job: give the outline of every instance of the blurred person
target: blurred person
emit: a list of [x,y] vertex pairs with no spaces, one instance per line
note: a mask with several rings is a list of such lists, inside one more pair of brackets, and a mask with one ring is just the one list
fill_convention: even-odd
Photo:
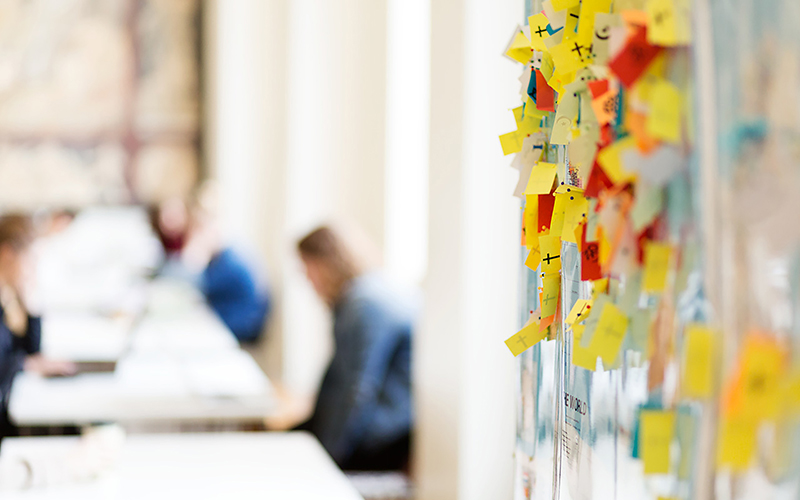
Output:
[[0,396],[2,396],[2,407],[0,411],[0,438],[15,434],[15,429],[8,419],[7,410],[8,399],[14,376],[21,370],[32,371],[45,376],[61,376],[74,374],[77,368],[74,364],[50,359],[41,354],[41,318],[30,313],[26,306],[26,296],[30,293],[31,273],[31,262],[30,249],[35,237],[33,225],[29,217],[21,215],[5,215],[0,218]]
[[[304,237],[297,245],[309,282],[333,312],[335,352],[325,374],[311,418],[296,429],[311,431],[316,436],[341,468],[352,470],[381,470],[402,469],[407,465],[413,419],[411,388],[411,355],[412,335],[419,308],[416,295],[393,284],[380,272],[372,270],[365,253],[366,241],[358,242],[352,234],[347,238],[343,232],[323,226]],[[267,419],[266,426],[274,428],[286,427],[291,419],[279,413],[275,419]]]
[[182,199],[168,199],[151,211],[151,223],[164,248],[167,260],[166,268],[168,273],[187,276],[196,283],[209,305],[242,344],[258,341],[272,306],[268,288],[250,263],[237,251],[223,243],[216,217],[215,194],[210,186],[200,190],[195,203],[190,208]]

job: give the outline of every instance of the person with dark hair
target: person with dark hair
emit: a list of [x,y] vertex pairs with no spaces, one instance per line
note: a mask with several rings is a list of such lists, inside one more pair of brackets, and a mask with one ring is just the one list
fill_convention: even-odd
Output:
[[331,227],[320,227],[303,238],[298,245],[299,254],[305,266],[306,274],[318,294],[333,311],[335,352],[324,377],[311,418],[298,428],[308,430],[315,434],[340,467],[351,470],[381,470],[400,469],[407,465],[413,420],[411,388],[411,355],[413,330],[419,308],[416,296],[391,283],[383,274],[370,270],[365,258],[357,252],[364,248]]
[[7,215],[0,217],[0,396],[2,396],[2,406],[0,410],[0,440],[4,436],[13,435],[15,431],[8,418],[7,411],[8,399],[14,376],[22,369],[39,373],[46,376],[74,374],[76,369],[73,363],[56,361],[45,357],[41,354],[41,319],[28,311],[25,302],[26,289],[30,264],[29,250],[35,236],[32,222],[29,217],[22,215]]

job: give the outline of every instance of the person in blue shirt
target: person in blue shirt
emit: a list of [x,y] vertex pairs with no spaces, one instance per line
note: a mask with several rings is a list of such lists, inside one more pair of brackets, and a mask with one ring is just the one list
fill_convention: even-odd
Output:
[[210,202],[202,200],[213,195],[201,193],[191,211],[181,199],[169,199],[153,209],[150,214],[152,226],[163,246],[165,253],[167,274],[188,275],[196,284],[204,296],[208,304],[231,331],[240,343],[253,343],[259,339],[271,308],[269,289],[263,279],[259,279],[253,265],[243,257],[241,253],[222,243]]
[[14,377],[21,370],[33,371],[45,376],[59,376],[75,374],[75,364],[50,359],[41,354],[41,319],[29,312],[25,301],[26,289],[29,285],[30,255],[29,249],[35,237],[33,225],[29,217],[22,215],[5,215],[0,218],[0,401],[0,439],[15,434],[16,430],[8,418],[8,402]]
[[329,227],[320,227],[299,241],[298,247],[308,278],[321,298],[327,303],[333,312],[335,352],[323,380],[311,418],[298,428],[312,431],[341,468],[352,470],[399,469],[407,465],[413,420],[411,373],[412,339],[419,308],[417,296],[393,284],[380,272],[368,272],[357,256],[356,251],[340,234]]

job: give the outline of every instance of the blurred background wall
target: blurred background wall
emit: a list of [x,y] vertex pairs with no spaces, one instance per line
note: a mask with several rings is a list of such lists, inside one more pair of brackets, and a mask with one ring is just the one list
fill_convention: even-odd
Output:
[[230,239],[255,251],[264,261],[278,302],[257,359],[270,377],[298,392],[314,393],[330,352],[330,318],[306,281],[294,249],[295,241],[314,226],[332,220],[353,220],[379,244],[387,270],[400,280],[424,287],[427,309],[415,342],[415,384],[418,418],[415,465],[421,499],[510,497],[514,426],[513,361],[502,342],[515,328],[519,228],[511,222],[519,218],[519,205],[510,196],[516,172],[506,167],[495,136],[514,125],[504,108],[515,105],[515,66],[501,58],[509,25],[524,18],[521,1],[433,0],[0,0],[0,209],[43,207],[76,208],[92,204],[149,203],[173,195],[187,195],[199,181],[216,180],[221,192],[221,215]]

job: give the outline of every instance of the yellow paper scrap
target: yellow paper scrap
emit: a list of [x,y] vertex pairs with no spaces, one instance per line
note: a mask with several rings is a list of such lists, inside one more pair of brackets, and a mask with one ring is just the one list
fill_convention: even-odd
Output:
[[522,150],[522,139],[516,131],[508,133],[499,136],[502,149],[503,149],[503,154],[506,155],[517,153]]
[[685,344],[685,361],[683,369],[683,393],[687,398],[706,399],[710,397],[713,389],[714,360],[714,330],[699,324],[691,324],[686,327]]
[[[574,341],[572,348],[572,357],[571,361],[573,365],[592,371],[596,371],[597,363],[597,355],[589,348],[582,347],[578,341]],[[582,325],[574,325],[577,326],[584,326]]]
[[523,215],[523,220],[525,231],[525,243],[528,250],[538,246],[538,237],[536,229],[538,224],[538,195],[527,195]]
[[527,349],[543,339],[544,335],[539,332],[539,321],[532,316],[524,327],[518,332],[505,341],[507,346],[514,356],[517,356]]
[[553,274],[545,275],[543,279],[542,278],[543,289],[540,295],[541,309],[540,309],[542,319],[552,316],[556,313],[560,292],[560,276],[557,272]]
[[557,171],[558,164],[551,163],[539,162],[532,168],[528,183],[524,193],[526,195],[531,195],[548,194],[551,192]]
[[[525,266],[532,270],[536,271],[541,261],[541,257],[540,250],[538,244],[531,248],[525,261]],[[537,237],[534,236],[532,239]]]
[[650,410],[642,410],[640,424],[640,443],[644,468],[644,474],[667,474],[670,470],[670,446],[674,436],[675,422],[675,415],[673,411]]
[[568,197],[566,194],[556,194],[555,197],[553,213],[552,215],[549,235],[560,236],[563,230],[563,227],[565,215],[566,202]]
[[610,303],[606,303],[600,314],[596,329],[592,337],[589,348],[599,356],[603,361],[605,367],[610,367],[616,360],[626,332],[628,324],[628,319],[618,307]]
[[650,44],[668,47],[688,44],[691,40],[691,32],[682,25],[691,23],[685,17],[686,10],[679,6],[685,2],[673,0],[648,0],[646,7],[648,22],[647,38]]
[[562,42],[550,48],[550,52],[557,71],[561,73],[567,73],[574,72],[589,65],[592,61],[591,56],[591,50],[589,46],[580,43],[574,39],[565,38]]
[[554,11],[560,11],[566,9],[575,7],[580,4],[580,0],[551,0],[551,4]]
[[749,468],[755,452],[757,432],[757,423],[748,419],[728,417],[722,419],[719,429],[717,456],[718,465],[730,467],[734,471],[743,471]]
[[582,193],[576,192],[572,192],[568,194],[566,201],[564,221],[562,231],[562,240],[578,244],[576,236],[576,230],[581,223],[585,220],[588,210],[588,200],[584,197]]
[[785,362],[785,356],[779,343],[772,338],[750,335],[743,347],[742,372],[742,396],[738,414],[754,420],[767,419],[771,420],[777,417],[782,406],[781,401],[781,384],[784,380]]
[[544,40],[550,36],[549,32],[547,30],[547,26],[549,25],[549,21],[544,13],[539,13],[528,18],[531,35],[531,47],[536,50],[541,51],[547,50]]
[[570,93],[562,94],[556,109],[556,115],[553,122],[551,136],[551,144],[567,145],[570,139],[570,135],[574,119],[577,117],[579,100],[574,94]]
[[[565,321],[566,325],[574,325],[576,323],[585,320],[588,316],[591,310],[593,300],[582,299],[578,299],[573,306]],[[573,327],[573,331],[576,329]]]
[[541,255],[542,271],[543,273],[548,274],[557,273],[561,265],[560,252],[561,254],[561,239],[557,236],[549,235],[547,236],[539,236],[539,242]]
[[582,44],[588,46],[592,46],[594,34],[595,20],[596,13],[609,13],[611,10],[611,0],[582,0],[581,7],[578,23],[578,27],[577,40]]
[[644,253],[644,272],[642,288],[645,293],[658,293],[664,291],[666,285],[672,251],[669,245],[650,241],[645,244]]
[[681,112],[683,108],[680,90],[667,80],[659,79],[650,90],[650,110],[646,122],[647,133],[654,137],[670,143],[679,143],[681,139]]
[[622,152],[636,147],[636,140],[633,136],[628,136],[601,150],[597,156],[597,161],[614,184],[618,184],[626,182],[635,178],[635,175],[627,171],[624,167],[622,160]]
[[506,53],[507,56],[523,64],[527,64],[530,60],[532,55],[531,43],[522,31],[518,31],[515,35]]

